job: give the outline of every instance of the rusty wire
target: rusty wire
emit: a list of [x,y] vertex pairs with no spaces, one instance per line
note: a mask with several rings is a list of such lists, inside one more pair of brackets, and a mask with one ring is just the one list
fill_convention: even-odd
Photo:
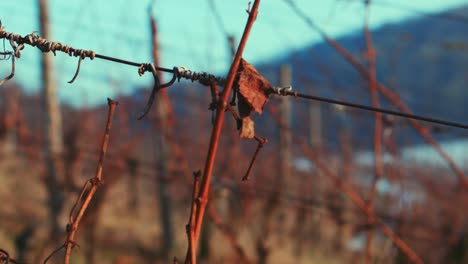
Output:
[[[209,85],[211,79],[218,85],[224,86],[227,79],[204,72],[199,72],[193,71],[182,66],[171,69],[158,67],[150,63],[138,63],[107,56],[98,54],[91,50],[77,49],[61,43],[60,42],[50,41],[39,36],[36,32],[23,36],[22,35],[4,31],[4,27],[0,24],[0,39],[9,39],[14,52],[2,52],[0,55],[10,55],[12,58],[12,73],[4,79],[0,81],[0,85],[9,80],[14,76],[15,62],[13,57],[20,58],[21,56],[20,50],[24,49],[25,44],[38,48],[43,52],[52,52],[55,56],[57,51],[65,53],[70,56],[79,57],[77,70],[70,83],[76,80],[79,72],[82,60],[86,58],[92,59],[97,58],[114,62],[138,67],[138,72],[140,76],[147,72],[151,72],[155,80],[155,84],[147,103],[144,109],[138,118],[140,120],[148,113],[154,101],[155,96],[159,90],[169,87],[177,80],[185,79],[198,82],[204,85]],[[299,97],[358,108],[370,111],[383,113],[402,117],[466,129],[468,129],[468,125],[455,122],[438,119],[378,108],[353,103],[297,93],[284,89],[289,87],[273,87],[271,93]],[[158,71],[173,73],[173,78],[167,83],[161,85],[156,73]]]
[[[0,81],[0,86],[6,82],[7,81],[14,77],[15,71],[15,58],[14,54],[16,53],[17,47],[13,41],[11,39],[10,42],[10,46],[12,47],[13,51],[6,51],[5,46],[5,39],[3,39],[3,50],[1,53],[0,51],[0,55],[3,55],[3,58],[0,60],[9,60],[11,57],[12,62],[11,71],[10,75],[1,80]],[[3,27],[2,28],[1,20],[0,22],[0,31],[1,31]],[[8,58],[7,56],[8,54]]]
[[0,86],[2,85],[6,82],[14,77],[15,71],[15,56],[13,56],[13,52],[1,52],[0,55],[10,55],[12,62],[11,69],[11,73],[6,77],[0,80]]
[[[176,67],[172,69],[157,66],[150,63],[139,63],[99,54],[91,50],[79,49],[54,41],[50,41],[41,37],[35,32],[24,36],[10,32],[4,31],[4,27],[0,25],[0,39],[8,39],[12,45],[18,44],[13,55],[17,58],[21,58],[21,50],[24,49],[25,44],[36,47],[45,53],[52,52],[55,56],[57,51],[65,53],[70,56],[79,57],[78,67],[85,58],[89,58],[92,60],[96,58],[136,67],[139,67],[138,71],[139,75],[143,75],[146,72],[152,72],[151,64],[153,66],[155,71],[160,71],[174,74],[174,80],[171,84],[177,79],[179,82],[182,78],[193,81],[197,81],[203,84],[208,85],[211,78],[219,85],[224,85],[225,78],[216,76],[205,72],[201,72],[193,71],[182,66]],[[79,70],[79,66],[76,73],[77,76]],[[75,75],[72,80],[76,79]],[[0,55],[4,55],[1,52]]]
[[[81,64],[84,59],[88,58],[92,60],[96,58],[122,64],[138,67],[138,73],[140,76],[147,72],[151,72],[155,80],[155,83],[147,103],[142,113],[137,117],[140,121],[149,111],[154,101],[156,95],[159,90],[169,87],[177,80],[185,79],[198,82],[205,85],[209,85],[210,80],[214,80],[219,85],[224,85],[226,79],[206,72],[199,72],[190,70],[182,66],[178,67],[173,67],[172,69],[160,67],[150,63],[139,63],[99,54],[91,50],[79,49],[66,45],[56,41],[50,41],[42,37],[35,32],[24,36],[10,32],[5,31],[0,20],[0,39],[9,40],[14,52],[2,52],[0,55],[9,55],[12,59],[12,73],[7,77],[0,81],[0,85],[11,79],[14,75],[14,71],[15,63],[14,58],[20,58],[22,49],[27,45],[36,47],[44,53],[52,52],[55,56],[57,51],[68,54],[70,56],[79,57],[77,68],[73,78],[67,83],[73,83],[77,78],[81,68]],[[157,75],[157,71],[167,72],[173,74],[172,80],[162,85]]]

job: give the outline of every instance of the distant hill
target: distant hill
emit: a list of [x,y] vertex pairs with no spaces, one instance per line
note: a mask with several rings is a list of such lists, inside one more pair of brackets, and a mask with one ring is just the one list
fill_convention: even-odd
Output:
[[[468,22],[446,20],[430,17],[419,17],[399,23],[386,25],[372,32],[373,39],[377,54],[377,79],[392,89],[398,91],[404,101],[414,113],[428,115],[460,122],[468,123],[468,109],[466,102],[468,95]],[[328,97],[362,103],[370,105],[370,98],[367,83],[358,75],[357,71],[325,42],[294,51],[288,55],[256,66],[273,83],[277,82],[276,74],[280,65],[287,62],[293,67],[293,87],[299,91],[311,93]],[[365,42],[363,32],[359,31],[336,40],[345,47],[362,62],[365,63]],[[368,132],[372,134],[372,115],[357,110],[353,113],[363,113],[366,121],[353,129],[358,133],[364,133],[363,126],[369,128]],[[444,133],[441,138],[453,137],[453,135],[468,135],[463,130],[449,129],[454,133]],[[447,14],[468,14],[468,7],[450,10]],[[326,123],[327,131],[332,131],[337,122]],[[387,108],[392,106],[381,97],[382,101]],[[417,136],[410,141],[418,142]],[[331,115],[325,111],[324,115]]]

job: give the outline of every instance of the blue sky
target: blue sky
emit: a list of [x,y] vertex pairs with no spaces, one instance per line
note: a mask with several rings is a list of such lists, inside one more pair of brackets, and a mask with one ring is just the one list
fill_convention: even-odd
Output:
[[[117,0],[69,0],[65,1],[49,0],[53,39],[78,48],[91,49],[101,54],[118,57],[139,62],[147,62],[151,60],[148,12],[148,5],[154,1],[152,11],[158,21],[160,29],[160,41],[163,66],[170,67],[182,65],[198,71],[207,71],[222,74],[226,72],[229,64],[229,53],[223,33],[209,5],[209,0],[143,0],[139,1]],[[65,102],[70,102],[73,98],[76,105],[105,103],[105,98],[114,95],[118,92],[129,93],[136,86],[145,86],[151,83],[151,75],[139,77],[135,68],[98,60],[83,62],[80,75],[74,84],[66,83],[74,75],[77,59],[61,54],[55,58],[55,78],[58,85],[60,98]],[[295,49],[313,44],[320,40],[319,36],[310,30],[300,18],[296,16],[283,0],[263,0],[243,57],[255,64],[275,56],[281,56]],[[296,4],[300,7],[319,25],[335,38],[362,29],[364,14],[363,1],[351,0],[327,0],[323,1],[303,0],[295,0]],[[405,1],[401,0],[374,0],[370,22],[371,28],[376,28],[384,24],[397,22],[418,15],[399,6],[408,7],[422,12],[433,13],[468,4],[468,0],[446,0],[442,1],[424,0]],[[6,30],[25,35],[38,29],[37,18],[38,14],[36,0],[15,0],[2,3],[0,17]],[[247,18],[246,10],[248,1],[232,1],[214,0],[218,12],[222,19],[226,32],[240,38]],[[15,80],[32,92],[37,92],[40,80],[38,62],[40,51],[32,48],[26,48],[17,62],[17,71]],[[3,61],[0,65],[0,75],[8,75],[9,65]]]

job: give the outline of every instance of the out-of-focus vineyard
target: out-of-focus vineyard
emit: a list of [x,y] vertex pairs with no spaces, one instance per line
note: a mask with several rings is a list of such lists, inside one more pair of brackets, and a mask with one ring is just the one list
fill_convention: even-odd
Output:
[[[53,76],[61,74],[58,69],[48,71],[47,60],[43,58],[41,90],[50,91],[33,94],[24,91],[16,76],[0,87],[0,245],[2,262],[7,264],[6,253],[17,263],[40,263],[57,248],[49,263],[63,263],[62,245],[72,244],[71,263],[165,263],[189,260],[190,248],[197,249],[197,262],[205,263],[468,263],[468,190],[465,161],[466,130],[293,97],[269,96],[262,114],[252,114],[257,140],[240,138],[239,131],[245,129],[242,117],[236,118],[245,95],[234,88],[238,100],[223,103],[213,86],[181,80],[158,94],[148,115],[140,121],[136,118],[147,102],[151,87],[137,87],[129,94],[119,94],[112,98],[118,102],[110,134],[107,154],[103,161],[102,182],[94,183],[108,112],[104,96],[102,105],[81,108],[59,103],[48,85],[54,86]],[[441,117],[465,123],[463,104],[457,105],[466,93],[466,31],[460,13],[461,8],[444,13],[407,21],[371,32],[364,21],[364,31],[336,40],[321,32],[324,43],[298,50],[266,62],[255,64],[259,72],[274,86],[292,85],[295,91],[405,112],[411,109],[421,115]],[[210,184],[205,218],[195,246],[189,245],[190,225],[186,227],[195,203],[200,208],[202,196],[193,196],[194,175],[202,175],[201,185]],[[212,134],[221,114],[225,116],[211,178],[206,182],[207,151],[213,149]],[[88,181],[97,189],[76,231],[71,225],[76,219],[75,208],[91,191],[82,187]],[[151,61],[161,66],[158,44],[163,35],[158,35],[156,17],[148,16],[153,50]],[[291,0],[291,15],[298,15],[316,31],[321,31]],[[372,14],[372,1],[365,1],[366,16]],[[429,23],[441,26],[423,32],[421,28]],[[448,36],[444,43],[434,43],[442,32]],[[226,50],[235,41],[226,35]],[[77,233],[72,241],[66,237],[73,231]],[[48,13],[41,9],[40,18],[46,17]],[[40,51],[26,45],[24,50]],[[233,58],[238,45],[232,45]],[[84,71],[77,78],[87,78]],[[159,78],[168,81],[170,74]],[[254,7],[248,7],[249,18]],[[5,58],[0,63],[12,63]]]

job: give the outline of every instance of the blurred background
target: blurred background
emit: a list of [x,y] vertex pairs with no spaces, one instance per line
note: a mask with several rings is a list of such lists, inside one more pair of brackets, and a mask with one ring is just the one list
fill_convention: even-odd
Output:
[[[376,214],[427,263],[468,263],[468,192],[460,179],[467,181],[466,152],[468,131],[424,122],[417,130],[408,120],[384,115],[380,138],[382,171],[376,170],[378,156],[374,152],[375,115],[370,112],[295,98],[270,98],[263,115],[253,114],[256,134],[269,140],[259,153],[248,182],[242,181],[257,146],[255,140],[239,139],[236,121],[227,116],[214,169],[210,200],[199,248],[199,260],[203,263],[407,263],[407,257],[340,189],[335,181],[318,168],[304,148],[308,148],[335,175],[373,206]],[[181,80],[159,95],[148,116],[139,122],[136,118],[146,104],[153,82],[152,74],[138,75],[137,68],[98,59],[82,61],[80,73],[73,84],[66,83],[75,75],[78,59],[62,53],[49,54],[27,45],[15,63],[15,77],[1,86],[0,110],[0,247],[21,263],[41,263],[46,256],[65,241],[65,228],[70,210],[84,182],[94,176],[107,113],[106,97],[120,101],[112,128],[108,155],[104,163],[104,186],[100,188],[79,229],[76,241],[81,247],[72,254],[73,263],[168,263],[175,256],[183,262],[187,247],[185,227],[189,218],[193,172],[203,168],[212,126],[211,97],[209,88],[194,82]],[[392,101],[380,93],[379,104],[386,109],[402,110],[393,103],[398,100],[416,114],[467,123],[468,110],[464,103],[468,81],[468,1],[456,0],[438,1],[334,0],[328,1],[273,0],[262,2],[243,56],[274,86],[290,84],[299,92],[372,106],[369,82],[317,32],[317,27],[339,43],[361,64],[368,68],[370,57],[364,27],[370,28],[375,53],[376,79],[394,95]],[[227,74],[232,58],[232,46],[237,47],[247,19],[248,1],[193,0],[189,1],[161,1],[15,0],[2,3],[0,18],[5,31],[25,35],[35,32],[48,39],[109,56],[141,63],[154,61],[166,68],[181,66],[222,76]],[[1,56],[0,79],[9,76],[11,69],[11,58]],[[11,51],[9,41],[0,43],[1,50]],[[284,129],[278,123],[277,116],[292,129]],[[60,263],[62,255],[58,254],[51,262]],[[170,80],[171,74],[163,73],[161,79]]]

